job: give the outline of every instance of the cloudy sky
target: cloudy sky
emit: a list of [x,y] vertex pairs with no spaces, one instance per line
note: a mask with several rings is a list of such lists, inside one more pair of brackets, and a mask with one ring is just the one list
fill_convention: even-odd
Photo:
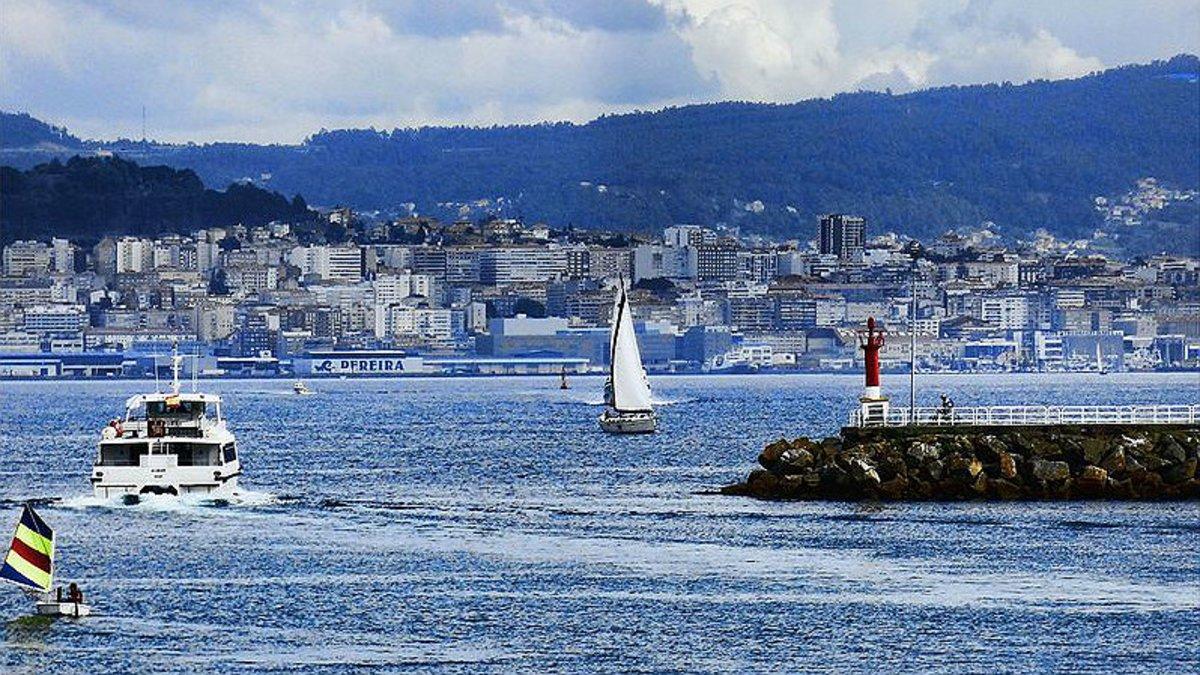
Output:
[[485,124],[555,120],[585,121],[603,113],[716,100],[790,101],[860,89],[908,90],[945,84],[1078,76],[1105,67],[1200,51],[1200,1],[1196,0],[517,0],[327,0],[321,2],[232,0],[172,4],[134,0],[4,0],[0,2],[0,109],[26,111],[89,138],[140,137],[143,104],[150,137],[171,141],[234,140],[293,143],[319,128],[415,126],[429,124]]

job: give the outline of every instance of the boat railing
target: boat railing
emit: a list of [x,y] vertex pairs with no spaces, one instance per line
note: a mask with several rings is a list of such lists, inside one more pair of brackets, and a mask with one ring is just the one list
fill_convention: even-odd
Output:
[[913,409],[890,406],[885,416],[875,411],[869,419],[865,419],[861,410],[854,410],[849,417],[849,427],[903,426],[1031,426],[1069,424],[1113,425],[1132,424],[1200,424],[1200,404],[1183,405],[1073,406],[1025,406],[919,407]]
[[204,437],[206,431],[219,428],[222,424],[217,420],[207,417],[183,419],[160,418],[125,420],[121,424],[119,438],[136,438],[159,437],[167,435],[176,437],[199,438]]

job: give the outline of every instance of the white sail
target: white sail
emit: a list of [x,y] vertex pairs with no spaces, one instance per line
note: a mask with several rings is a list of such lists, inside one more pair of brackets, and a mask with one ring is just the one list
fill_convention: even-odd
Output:
[[610,378],[612,385],[612,407],[620,412],[651,411],[651,394],[642,363],[626,294],[623,287],[618,290],[612,332]]

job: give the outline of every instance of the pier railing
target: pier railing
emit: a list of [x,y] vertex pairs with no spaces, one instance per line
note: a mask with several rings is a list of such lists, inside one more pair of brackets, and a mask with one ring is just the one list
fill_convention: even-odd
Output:
[[890,407],[885,416],[875,416],[865,421],[861,410],[854,410],[850,416],[849,427],[878,426],[1005,426],[1029,426],[1067,424],[1115,425],[1128,424],[1195,424],[1200,422],[1200,404],[1188,405],[1079,406],[994,406],[941,408],[937,407],[919,407],[914,409]]

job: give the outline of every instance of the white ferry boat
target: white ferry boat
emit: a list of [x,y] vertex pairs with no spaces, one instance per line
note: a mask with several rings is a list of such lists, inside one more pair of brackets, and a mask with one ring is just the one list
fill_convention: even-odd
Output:
[[114,497],[135,498],[146,494],[226,498],[235,494],[241,469],[234,436],[228,429],[223,415],[220,397],[212,394],[180,392],[179,373],[181,355],[172,354],[172,382],[170,391],[135,395],[126,401],[124,418],[113,420],[103,431],[91,478],[96,498]]

